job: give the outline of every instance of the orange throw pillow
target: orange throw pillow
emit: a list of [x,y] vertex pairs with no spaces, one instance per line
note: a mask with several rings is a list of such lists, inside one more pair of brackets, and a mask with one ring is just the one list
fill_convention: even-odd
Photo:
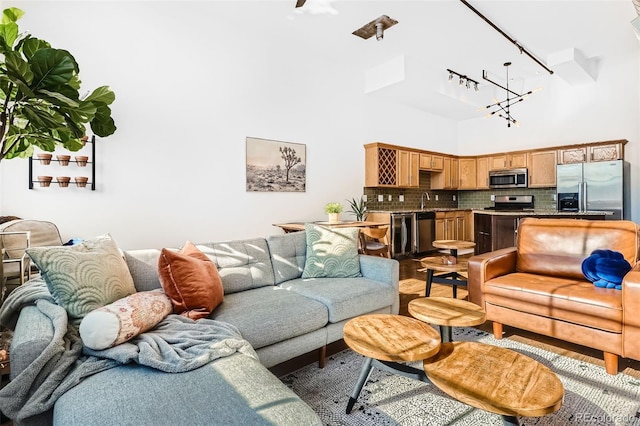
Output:
[[203,253],[188,240],[179,252],[172,251],[167,249],[162,249],[158,264],[160,282],[165,292],[172,302],[173,312],[195,320],[207,317],[223,300],[224,292],[222,282],[215,264]]

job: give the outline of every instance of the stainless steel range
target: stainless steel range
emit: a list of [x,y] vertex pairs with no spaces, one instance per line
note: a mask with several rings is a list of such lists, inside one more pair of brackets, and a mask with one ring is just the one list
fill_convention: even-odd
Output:
[[495,196],[494,205],[493,207],[486,207],[485,210],[506,211],[529,211],[534,209],[534,195],[498,195],[500,196]]

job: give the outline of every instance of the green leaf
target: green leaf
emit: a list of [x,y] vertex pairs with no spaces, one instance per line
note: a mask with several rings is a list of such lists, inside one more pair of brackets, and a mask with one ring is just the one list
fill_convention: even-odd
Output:
[[15,42],[18,37],[18,25],[12,22],[0,25],[0,38],[3,42],[3,50],[8,52],[12,48]]
[[13,82],[21,81],[27,85],[29,85],[33,82],[34,75],[31,70],[29,64],[21,58],[19,54],[15,52],[6,52],[5,57],[5,61],[7,69],[7,75]]
[[99,102],[104,104],[109,105],[114,102],[115,98],[115,93],[111,90],[109,86],[102,86],[95,89],[84,101],[90,101]]
[[34,74],[33,85],[33,89],[43,89],[45,88],[54,90],[70,81],[77,69],[75,60],[68,52],[59,49],[45,48],[35,52],[29,63]]
[[8,23],[15,22],[21,18],[24,14],[24,13],[21,9],[13,7],[8,8],[3,10],[2,20],[2,24],[6,24]]
[[22,52],[27,59],[30,60],[36,52],[42,49],[49,48],[51,47],[49,43],[43,40],[42,40],[28,36],[22,41],[21,48]]
[[49,101],[56,105],[62,106],[66,106],[72,108],[77,108],[81,105],[72,99],[69,98],[60,93],[43,89],[38,92],[45,95]]
[[25,105],[20,108],[20,112],[29,120],[31,126],[41,127],[52,129],[64,124],[64,118],[59,114],[49,109],[44,109],[40,107],[36,107],[35,105]]
[[94,134],[101,137],[105,137],[110,135],[114,133],[117,129],[115,125],[114,121],[111,117],[111,111],[109,107],[105,105],[98,107],[96,114],[94,118],[90,123],[90,126]]

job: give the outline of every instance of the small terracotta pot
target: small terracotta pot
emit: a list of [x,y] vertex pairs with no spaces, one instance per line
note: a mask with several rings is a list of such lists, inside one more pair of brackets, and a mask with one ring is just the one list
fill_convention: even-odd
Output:
[[86,135],[81,138],[82,145],[85,146],[89,138],[87,135]]
[[60,164],[60,165],[65,166],[67,166],[71,157],[70,155],[57,155],[56,157]]
[[77,176],[74,178],[76,183],[77,187],[86,187],[88,181],[88,177],[82,176]]
[[45,165],[49,165],[51,161],[52,155],[53,154],[45,153],[40,153],[36,155],[36,157],[40,162],[41,164]]
[[37,181],[38,181],[40,186],[43,187],[49,187],[52,180],[52,176],[37,176]]
[[71,178],[67,176],[59,176],[56,178],[60,187],[68,187]]
[[78,166],[83,167],[87,165],[88,160],[88,156],[75,156],[75,160],[76,160]]

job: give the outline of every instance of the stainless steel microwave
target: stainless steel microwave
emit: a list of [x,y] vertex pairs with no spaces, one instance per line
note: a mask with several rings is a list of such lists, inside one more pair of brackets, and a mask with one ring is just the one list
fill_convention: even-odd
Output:
[[521,168],[517,169],[501,170],[489,171],[489,188],[528,188],[528,170],[525,168]]

